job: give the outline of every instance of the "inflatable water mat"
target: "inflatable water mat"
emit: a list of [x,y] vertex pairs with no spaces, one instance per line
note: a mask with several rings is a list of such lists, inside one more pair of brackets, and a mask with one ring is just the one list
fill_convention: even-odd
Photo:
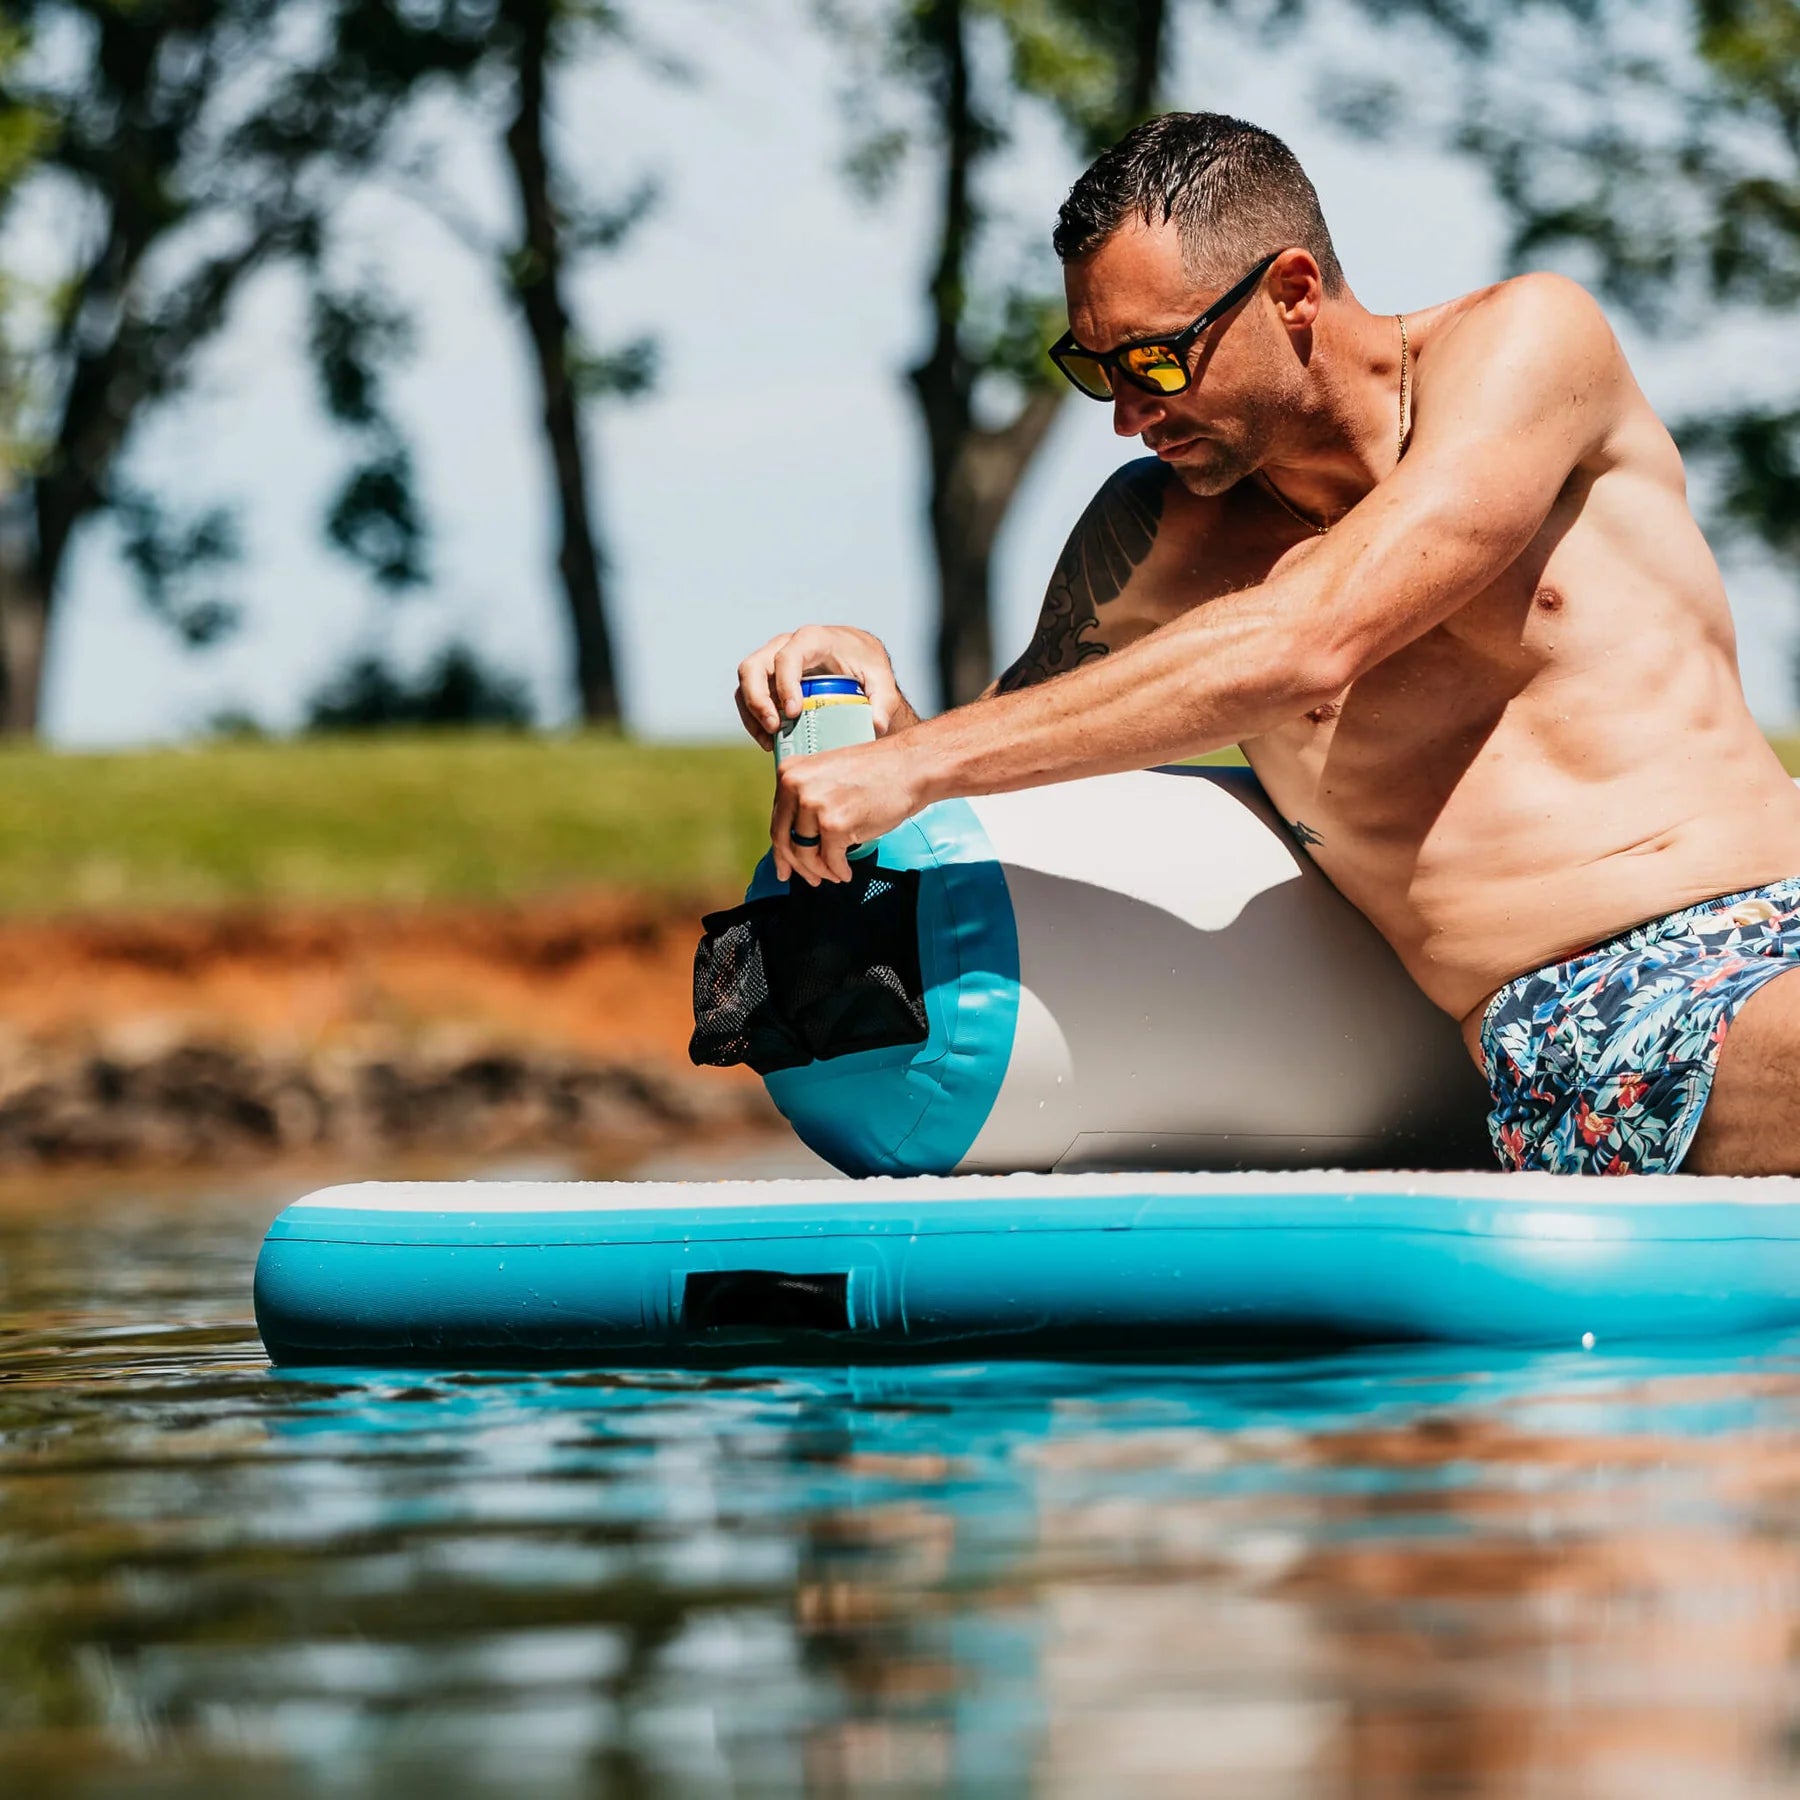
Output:
[[1566,1346],[1719,1337],[1800,1327],[1800,1180],[1661,1176],[1612,1181],[1538,1175],[1293,1172],[1246,1175],[1148,1174],[714,1182],[372,1183],[331,1187],[290,1206],[271,1225],[255,1273],[255,1316],[277,1364],[690,1365],[1076,1356],[1150,1360],[1238,1347],[1417,1341]]

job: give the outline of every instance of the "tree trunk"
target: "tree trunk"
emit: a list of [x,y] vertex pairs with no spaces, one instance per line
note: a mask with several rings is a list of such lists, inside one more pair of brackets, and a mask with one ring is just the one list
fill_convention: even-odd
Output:
[[590,723],[618,724],[621,715],[616,669],[606,612],[601,555],[592,518],[579,402],[570,377],[570,322],[563,296],[565,267],[544,134],[551,14],[550,0],[507,0],[503,12],[518,34],[518,103],[504,140],[520,199],[524,233],[515,263],[514,289],[532,346],[540,384],[543,430],[555,477],[560,527],[558,566],[574,642],[577,692],[583,719]]
[[943,708],[962,704],[982,693],[988,682],[994,659],[991,617],[991,559],[983,555],[979,544],[957,541],[953,535],[936,530],[934,544],[939,601],[938,623],[934,646],[934,675]]
[[25,480],[6,474],[0,498],[0,735],[33,736],[39,726],[42,671],[54,604],[71,541],[78,526],[103,504],[103,481],[116,461],[141,390],[119,352],[122,323],[109,341],[77,359],[69,379],[48,468]]
[[[9,466],[0,495],[0,734],[32,735],[38,730],[43,663],[52,613],[68,548],[77,526],[104,503],[105,485],[145,389],[142,369],[132,367],[124,349],[133,323],[128,300],[135,275],[159,229],[142,201],[162,171],[142,138],[126,132],[119,158],[132,178],[109,180],[104,237],[70,294],[60,338],[73,352],[49,454],[41,471],[21,480]],[[119,86],[140,93],[161,46],[161,29],[115,13],[102,23],[99,57]],[[81,332],[95,312],[109,318],[108,335],[95,342]]]
[[911,372],[926,432],[930,467],[929,514],[938,588],[935,670],[939,707],[957,706],[980,693],[993,662],[989,560],[971,527],[978,510],[966,454],[974,428],[972,416],[973,372],[960,344],[968,247],[977,225],[971,182],[980,142],[973,108],[963,0],[936,0],[920,23],[938,53],[941,88],[938,96],[944,148],[939,251],[930,289],[935,332],[929,356]]
[[[935,669],[940,706],[959,706],[978,696],[991,679],[994,662],[991,609],[992,552],[1006,513],[1061,404],[1062,394],[1050,388],[1031,391],[1013,423],[994,431],[975,423],[972,394],[979,371],[963,347],[962,326],[966,311],[969,253],[981,221],[972,183],[985,136],[972,91],[965,0],[934,0],[920,26],[937,53],[940,75],[938,102],[944,154],[938,257],[931,284],[934,330],[931,352],[911,373],[927,436],[930,470],[929,512],[938,591]],[[1128,64],[1120,96],[1127,126],[1153,109],[1165,46],[1168,0],[1135,0]]]
[[1133,25],[1132,59],[1124,94],[1125,116],[1121,129],[1128,129],[1148,116],[1157,109],[1167,30],[1167,0],[1136,0]]
[[[39,682],[35,672],[21,678],[19,657],[31,654],[35,637],[37,668],[41,670],[45,617],[42,594],[36,583],[27,497],[15,474],[12,445],[0,443],[0,455],[6,460],[0,470],[0,734],[17,735],[36,730]],[[35,633],[24,629],[35,613]],[[15,651],[14,636],[22,640]]]
[[948,705],[963,704],[980,694],[990,681],[994,660],[991,609],[991,569],[995,543],[1019,484],[1060,408],[1061,397],[1041,390],[1029,396],[1018,418],[1003,430],[966,429],[947,476],[932,497],[932,534],[939,581],[940,609],[935,661],[939,689]]
[[6,567],[0,571],[0,662],[4,669],[4,682],[0,689],[0,732],[12,737],[34,735],[39,728],[42,673],[49,617],[48,592],[34,580],[35,570],[13,568],[8,557]]

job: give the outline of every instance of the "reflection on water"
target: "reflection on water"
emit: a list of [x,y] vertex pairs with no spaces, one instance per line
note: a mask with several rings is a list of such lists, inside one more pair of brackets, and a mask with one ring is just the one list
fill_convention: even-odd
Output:
[[112,1197],[0,1212],[0,1759],[14,1791],[303,1794],[845,1793],[1710,1795],[1791,1792],[1800,1738],[1800,1363],[1791,1344],[1736,1345],[1708,1360],[1404,1351],[1262,1365],[1088,1370],[1048,1366],[715,1376],[272,1375],[248,1319],[249,1266],[273,1202]]

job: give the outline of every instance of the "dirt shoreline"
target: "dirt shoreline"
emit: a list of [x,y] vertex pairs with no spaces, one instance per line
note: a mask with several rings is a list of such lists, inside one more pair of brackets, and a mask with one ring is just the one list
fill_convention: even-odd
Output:
[[676,900],[605,891],[526,904],[415,908],[293,907],[0,922],[0,1171],[102,1164],[211,1165],[337,1155],[383,1159],[420,1153],[521,1154],[549,1151],[602,1161],[774,1123],[760,1083],[735,1071],[697,1070],[687,1062],[692,955],[701,917],[720,897]]

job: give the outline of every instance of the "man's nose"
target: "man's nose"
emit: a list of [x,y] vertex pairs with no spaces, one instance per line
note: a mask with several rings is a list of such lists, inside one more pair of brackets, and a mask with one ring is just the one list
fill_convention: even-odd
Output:
[[1113,418],[1115,434],[1124,437],[1135,437],[1160,422],[1166,411],[1158,399],[1119,377],[1115,376],[1113,399]]

